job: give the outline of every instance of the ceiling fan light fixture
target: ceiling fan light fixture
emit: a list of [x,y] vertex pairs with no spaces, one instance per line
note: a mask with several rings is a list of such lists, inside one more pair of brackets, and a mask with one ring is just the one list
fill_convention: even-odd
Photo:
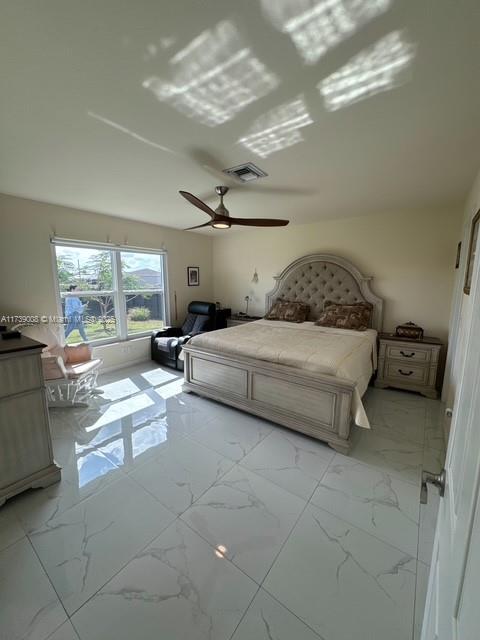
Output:
[[216,229],[229,229],[231,226],[231,224],[225,221],[216,221],[211,224],[212,227]]

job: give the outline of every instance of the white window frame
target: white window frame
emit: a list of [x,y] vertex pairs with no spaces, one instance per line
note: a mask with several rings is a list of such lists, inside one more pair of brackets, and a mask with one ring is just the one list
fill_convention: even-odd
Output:
[[154,249],[119,245],[107,243],[85,242],[56,237],[51,239],[51,251],[57,309],[57,313],[60,318],[63,314],[62,307],[62,294],[59,283],[57,265],[56,246],[75,248],[83,248],[95,250],[107,250],[112,252],[112,270],[115,286],[112,291],[92,291],[78,292],[86,297],[90,295],[109,295],[113,296],[114,316],[116,320],[117,335],[110,338],[101,338],[90,342],[95,346],[124,342],[150,336],[153,330],[149,330],[128,335],[126,299],[123,283],[121,264],[121,254],[126,252],[135,253],[153,254],[159,256],[162,264],[163,292],[158,289],[127,290],[127,294],[144,295],[163,293],[164,321],[164,326],[168,326],[170,321],[169,289],[168,284],[168,264],[167,251],[163,249]]

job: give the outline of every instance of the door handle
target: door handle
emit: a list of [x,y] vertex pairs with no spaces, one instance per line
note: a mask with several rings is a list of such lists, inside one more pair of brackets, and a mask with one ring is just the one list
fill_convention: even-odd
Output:
[[432,484],[438,488],[440,497],[443,497],[445,493],[446,479],[446,472],[444,468],[439,474],[435,474],[431,472],[427,471],[422,471],[422,478],[420,500],[420,504],[427,504],[428,498],[428,492],[427,485],[428,483]]

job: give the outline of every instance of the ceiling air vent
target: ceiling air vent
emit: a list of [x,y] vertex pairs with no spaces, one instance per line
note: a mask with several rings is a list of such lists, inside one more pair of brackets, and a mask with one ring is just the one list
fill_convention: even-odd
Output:
[[247,163],[223,170],[223,172],[238,179],[243,182],[248,182],[256,180],[260,178],[269,175],[252,163]]

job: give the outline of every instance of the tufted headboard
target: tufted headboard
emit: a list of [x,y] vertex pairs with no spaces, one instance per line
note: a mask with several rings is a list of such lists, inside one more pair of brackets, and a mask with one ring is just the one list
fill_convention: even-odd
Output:
[[362,301],[367,301],[373,305],[372,328],[378,331],[382,330],[383,300],[374,294],[369,286],[372,278],[363,276],[354,265],[345,259],[337,256],[325,254],[313,254],[297,259],[286,267],[279,275],[275,277],[276,283],[274,287],[266,296],[266,311],[278,299],[304,302],[310,306],[309,320],[315,321],[322,311],[326,300],[347,304]]

